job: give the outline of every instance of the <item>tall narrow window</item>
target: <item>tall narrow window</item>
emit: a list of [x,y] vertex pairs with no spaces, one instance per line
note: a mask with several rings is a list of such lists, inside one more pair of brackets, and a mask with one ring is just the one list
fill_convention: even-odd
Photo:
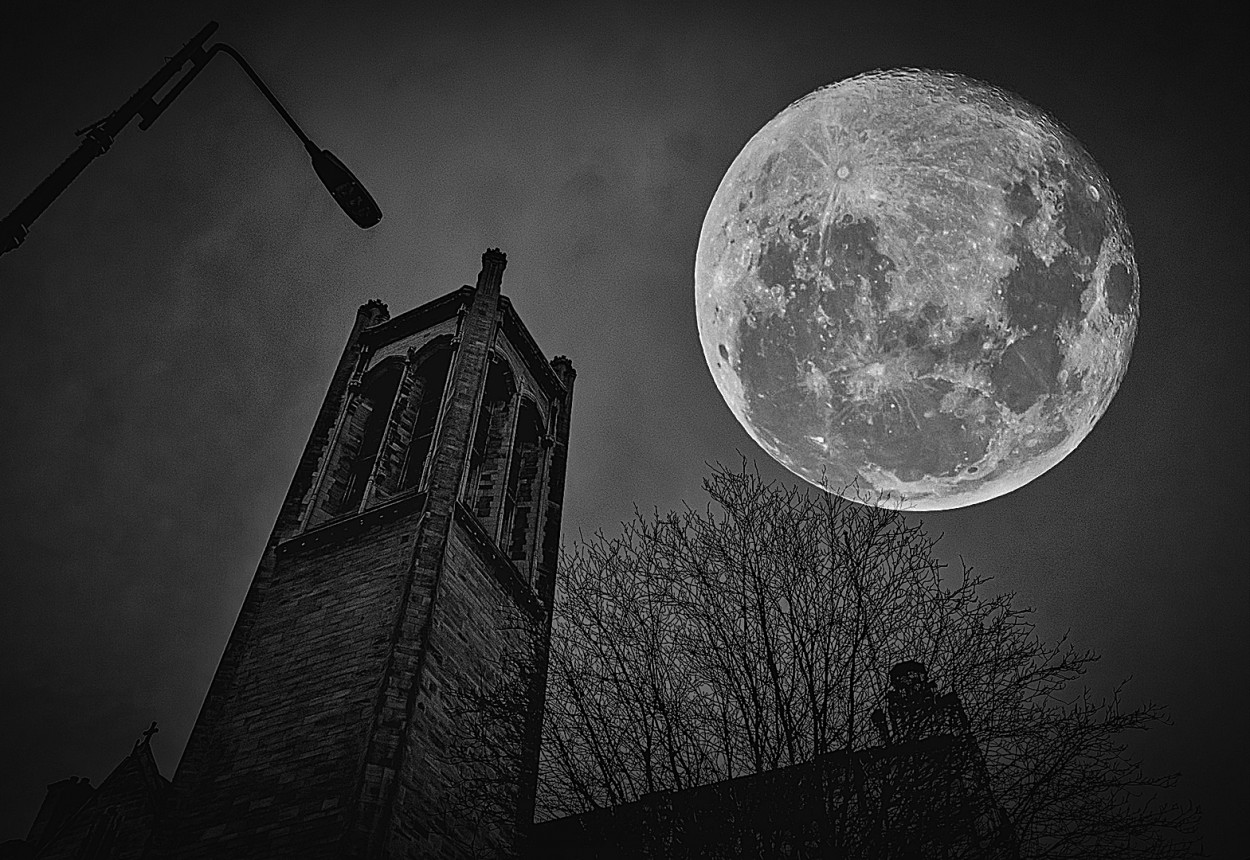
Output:
[[336,513],[347,513],[359,507],[372,474],[390,415],[400,376],[400,366],[389,365],[372,372],[367,378],[350,419],[344,428],[340,466],[332,491],[330,508]]
[[541,476],[544,429],[539,411],[533,402],[524,400],[518,419],[504,497],[503,524],[500,541],[507,555],[514,560],[525,560],[530,556],[533,533],[532,525]]
[[504,361],[496,361],[491,364],[478,414],[470,456],[467,490],[471,508],[482,523],[490,528],[498,511],[498,497],[502,488],[501,473],[507,458],[506,436],[509,424],[509,408],[515,388],[511,371]]
[[405,461],[401,489],[409,489],[419,485],[431,450],[452,354],[450,350],[444,349],[429,357],[418,369],[414,390],[419,387],[420,394],[416,404],[411,439]]

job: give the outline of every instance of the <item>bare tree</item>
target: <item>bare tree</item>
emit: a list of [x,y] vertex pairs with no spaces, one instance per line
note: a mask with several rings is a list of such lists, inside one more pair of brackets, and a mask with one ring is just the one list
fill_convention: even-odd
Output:
[[469,662],[448,676],[445,697],[449,722],[437,765],[456,773],[441,801],[440,835],[468,858],[505,858],[526,856],[526,839],[533,816],[542,714],[544,671],[547,653],[546,618],[516,612],[506,604],[498,604],[491,618],[475,618],[478,623],[491,624],[503,643],[495,657]]
[[[501,858],[521,856],[526,828],[520,825],[523,785],[533,774],[526,757],[532,737],[539,638],[531,631],[523,631],[526,635],[517,639],[521,649],[501,657],[493,684],[482,686],[465,673],[453,678],[451,689],[446,693],[455,735],[443,746],[443,763],[455,767],[458,777],[444,801],[444,837],[454,841],[468,858]],[[459,822],[471,822],[470,827],[455,827]]]
[[[822,783],[841,815],[877,817],[857,830],[847,820],[828,822],[816,841],[860,839],[874,828],[887,842],[901,796],[884,775],[883,745],[903,743],[897,725],[893,738],[879,710],[890,697],[890,668],[909,660],[923,663],[937,688],[953,692],[963,730],[976,741],[977,763],[989,791],[1014,825],[1018,855],[1030,858],[1159,858],[1191,856],[1197,812],[1156,798],[1174,779],[1146,775],[1125,748],[1124,734],[1157,725],[1165,716],[1155,705],[1124,707],[1118,690],[1101,702],[1073,689],[1097,655],[1039,639],[1027,611],[1014,606],[1012,594],[985,595],[986,580],[967,569],[947,571],[934,555],[934,540],[897,510],[765,482],[744,466],[739,472],[717,467],[704,485],[712,501],[702,510],[636,516],[616,539],[598,534],[567,551],[561,569],[551,636],[538,801],[540,818],[558,818],[710,785],[739,786],[781,769],[818,761],[842,761],[839,778]],[[737,835],[743,855],[767,855],[771,849],[759,842],[749,846]]]

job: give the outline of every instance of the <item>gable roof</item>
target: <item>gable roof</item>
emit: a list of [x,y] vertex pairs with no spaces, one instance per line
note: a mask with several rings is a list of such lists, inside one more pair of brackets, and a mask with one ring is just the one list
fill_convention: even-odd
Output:
[[[137,743],[132,751],[114,769],[82,806],[34,848],[33,857],[42,860],[78,856],[85,842],[106,830],[111,831],[103,837],[113,840],[121,847],[137,846],[141,848],[160,814],[171,784],[159,771],[147,739]],[[118,856],[130,856],[124,850]]]

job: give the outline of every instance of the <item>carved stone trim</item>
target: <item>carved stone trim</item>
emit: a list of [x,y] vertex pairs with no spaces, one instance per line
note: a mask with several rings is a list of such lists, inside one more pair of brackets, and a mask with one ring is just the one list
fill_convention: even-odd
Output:
[[426,493],[414,491],[394,498],[360,513],[346,514],[310,529],[278,545],[276,550],[279,555],[296,553],[346,541],[373,527],[423,510],[426,500]]
[[474,291],[472,287],[463,286],[457,290],[447,294],[364,331],[361,336],[363,341],[375,348],[432,327],[442,321],[453,318],[471,301]]
[[471,511],[457,500],[454,510],[454,519],[477,544],[486,551],[488,558],[488,568],[498,583],[519,603],[535,617],[543,618],[546,611],[542,604],[513,562],[500,549]]
[[564,386],[506,296],[501,296],[499,300],[501,312],[500,317],[500,325],[509,340],[524,359],[531,371],[542,386],[547,397],[554,400],[562,398],[565,392]]

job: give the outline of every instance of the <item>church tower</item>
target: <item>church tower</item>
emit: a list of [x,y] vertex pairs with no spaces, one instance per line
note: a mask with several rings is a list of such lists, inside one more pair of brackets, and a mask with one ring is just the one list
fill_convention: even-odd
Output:
[[500,288],[506,257],[494,248],[484,253],[476,287],[467,286],[392,319],[378,300],[361,307],[175,777],[164,821],[150,846],[149,856],[164,858],[445,858],[468,856],[466,845],[510,838],[448,808],[460,777],[451,754],[464,735],[455,707],[455,690],[487,687],[536,640],[540,644],[520,751],[521,773],[515,804],[518,823],[532,816],[545,659],[556,571],[574,371],[566,357],[547,361]]

